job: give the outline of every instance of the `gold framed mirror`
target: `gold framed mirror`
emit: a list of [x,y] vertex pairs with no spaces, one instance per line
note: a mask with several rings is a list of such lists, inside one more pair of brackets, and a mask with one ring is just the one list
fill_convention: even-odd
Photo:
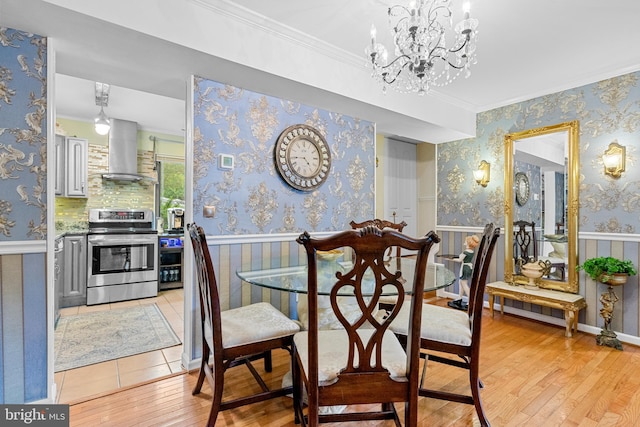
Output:
[[[504,210],[505,216],[505,283],[528,284],[530,280],[519,272],[522,258],[549,261],[550,268],[538,283],[538,287],[574,293],[578,293],[578,276],[576,269],[578,258],[577,250],[579,165],[579,121],[572,121],[509,134],[504,137],[505,145]],[[520,230],[525,222],[531,231],[531,247],[537,250],[523,255]],[[514,188],[516,174],[518,174],[518,189]],[[524,191],[528,197],[524,200]],[[516,204],[516,193],[519,197]]]

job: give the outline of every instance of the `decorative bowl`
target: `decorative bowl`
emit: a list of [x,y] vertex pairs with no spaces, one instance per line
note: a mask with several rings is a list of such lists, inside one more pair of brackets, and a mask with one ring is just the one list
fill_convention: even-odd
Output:
[[521,271],[523,275],[529,278],[529,283],[525,287],[525,288],[534,290],[539,288],[537,284],[536,285],[536,280],[542,277],[544,273],[545,267],[537,262],[529,262],[521,266]]
[[339,249],[333,249],[335,250],[325,251],[317,251],[317,257],[319,260],[326,261],[334,261],[336,260],[344,254],[344,251]]

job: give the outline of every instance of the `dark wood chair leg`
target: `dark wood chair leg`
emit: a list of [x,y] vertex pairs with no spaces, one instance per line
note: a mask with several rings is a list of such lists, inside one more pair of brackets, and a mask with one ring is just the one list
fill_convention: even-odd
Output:
[[470,384],[471,392],[473,399],[473,403],[481,426],[486,427],[490,427],[490,424],[484,412],[480,395],[480,391],[482,384],[478,377],[478,373],[471,369],[470,376]]
[[264,353],[264,368],[266,372],[272,372],[272,352],[270,351],[268,351]]
[[300,424],[303,420],[302,406],[303,392],[303,388],[299,368],[295,354],[295,350],[293,350],[294,354],[292,358],[291,366],[292,374],[293,397],[294,415],[294,420],[295,424]]
[[205,343],[203,346],[203,351],[201,365],[197,382],[192,392],[192,396],[193,395],[199,394],[205,378],[206,366],[208,363],[210,352],[208,347]]
[[225,369],[220,367],[216,368],[215,365],[212,372],[212,376],[214,377],[214,384],[212,384],[212,403],[209,418],[207,423],[208,427],[214,427],[217,419],[217,416],[221,409],[222,401],[222,396],[224,388],[224,375]]

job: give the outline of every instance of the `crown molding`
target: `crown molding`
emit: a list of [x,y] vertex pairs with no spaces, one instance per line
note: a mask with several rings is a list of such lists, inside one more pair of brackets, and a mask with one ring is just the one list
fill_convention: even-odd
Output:
[[346,64],[360,68],[365,68],[365,60],[361,57],[322,40],[288,26],[228,0],[189,0],[194,4],[218,14],[236,21],[253,29],[279,38],[288,43],[292,43],[321,54],[340,62]]

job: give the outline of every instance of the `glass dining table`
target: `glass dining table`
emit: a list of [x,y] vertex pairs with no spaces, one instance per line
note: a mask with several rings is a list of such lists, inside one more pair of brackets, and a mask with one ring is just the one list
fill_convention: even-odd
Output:
[[[235,272],[239,278],[253,285],[271,289],[293,293],[307,294],[307,265],[302,265],[285,267],[253,270],[239,270]],[[430,263],[426,268],[424,291],[429,292],[452,285],[456,279],[455,273],[442,264]],[[403,257],[397,258],[393,257],[388,260],[389,266],[389,271],[399,270],[406,279],[405,284],[405,293],[409,295],[412,293],[412,281],[415,268],[415,259],[410,257]],[[326,261],[318,260],[318,273],[320,278],[323,274],[329,279],[339,270],[348,271],[351,265],[351,261]],[[335,280],[318,280],[319,295],[330,295],[331,287]],[[383,289],[382,296],[393,296],[397,294],[397,290],[390,286]],[[365,282],[363,296],[371,296],[373,289],[373,280],[369,292],[367,292]],[[345,290],[340,296],[350,296],[349,290]]]

